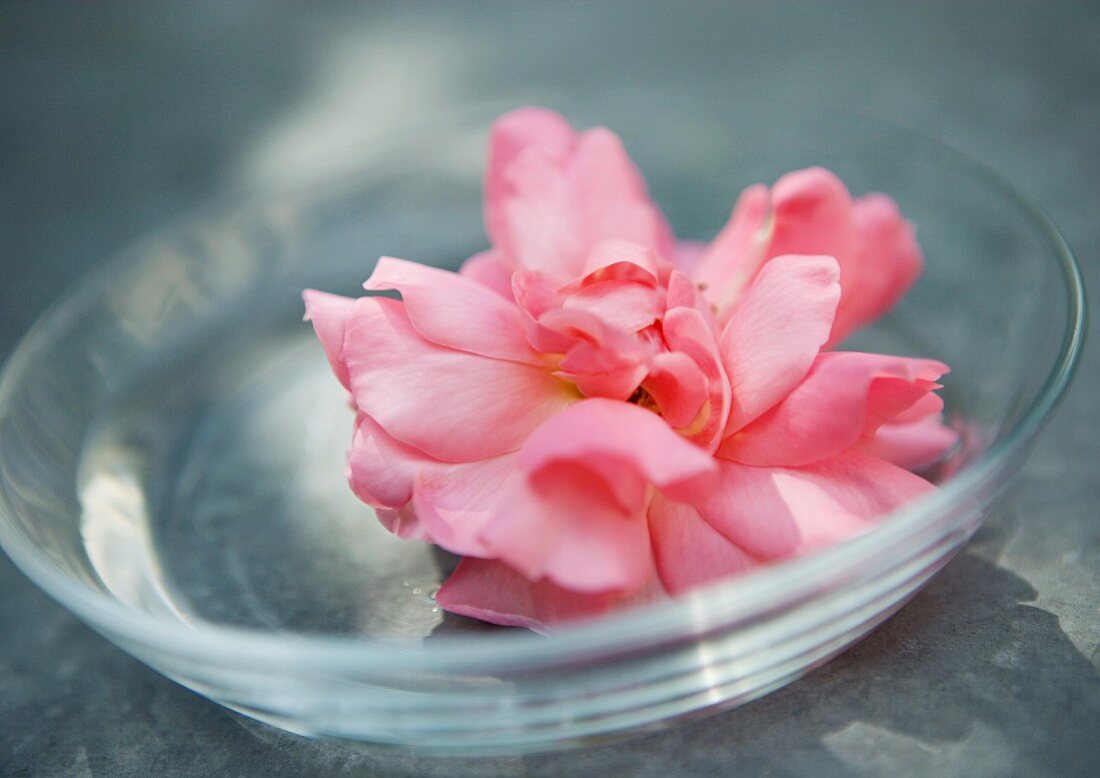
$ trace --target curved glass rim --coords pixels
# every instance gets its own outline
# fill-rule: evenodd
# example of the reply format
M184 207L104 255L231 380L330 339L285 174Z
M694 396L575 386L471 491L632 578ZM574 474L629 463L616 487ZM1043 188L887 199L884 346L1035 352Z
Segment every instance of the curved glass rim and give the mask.
M134 645L223 662L324 665L330 667L381 666L394 671L409 669L457 672L472 668L547 667L582 657L621 653L667 640L696 636L794 602L838 570L849 569L919 532L932 517L960 506L1013 460L1039 431L1061 399L1075 372L1085 339L1087 311L1083 278L1072 252L1055 224L1000 174L942 142L881 120L849 115L852 121L900 136L927 147L990 184L1023 210L1054 250L1062 276L1067 307L1065 329L1055 362L1039 391L1013 427L975 461L933 493L895 512L870 532L802 558L787 561L705 586L671 600L562 627L549 639L525 631L473 636L448 636L445 640L413 646L378 643L354 636L273 635L258 629L204 622L201 629L134 610L68 576L43 557L27 539L0 520L0 545L35 584L94 628ZM0 375L0 417L29 361L87 304L137 261L148 242L166 233L160 230L80 279L43 313L13 351ZM204 213L226 213L223 202L221 208L208 208L176 222L177 229L198 222ZM286 198L287 191L274 196L231 201L238 206ZM12 509L0 499L0 508Z

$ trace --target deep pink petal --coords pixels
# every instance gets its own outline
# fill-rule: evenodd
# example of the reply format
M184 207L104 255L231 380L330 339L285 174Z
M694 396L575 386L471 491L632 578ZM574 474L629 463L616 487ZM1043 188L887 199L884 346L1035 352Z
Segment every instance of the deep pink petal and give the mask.
M856 451L849 450L833 458L803 468L765 468L720 461L721 485L699 507L704 518L725 537L749 553L764 559L781 559L828 546L871 528L892 511L934 490L929 482L881 459Z
M658 584L647 586L633 594L625 596L615 592L593 593L573 592L545 579L532 583L520 573L498 561L465 558L461 562L436 595L436 602L447 611L492 623L526 628L547 635L557 626L589 619L614 610L623 610L666 598Z
M902 218L895 201L885 195L875 193L856 199L853 205L853 214L859 238L859 246L854 256L842 265L841 278L843 293L830 339L829 347L841 341L857 328L873 321L889 311L919 276L923 269L923 259L912 225Z
M761 562L709 525L692 506L682 503L675 503L656 495L651 503L648 517L657 570L662 583L671 594L677 594L694 587L752 569Z
M664 338L672 351L690 356L706 379L706 400L696 417L686 426L677 428L680 433L708 451L714 451L726 426L731 404L731 393L730 382L723 367L721 354L713 329L702 312L693 308L680 307L668 311L663 321Z
M303 298L305 305L305 320L311 321L317 336L324 350L333 373L345 388L350 389L350 385L347 367L344 357L344 339L346 327L355 305L354 299L310 289L303 292Z
M653 574L652 557L644 515L646 484L638 474L619 466L610 478L607 467L585 460L541 462L536 468L524 468L521 455L521 467L528 471L527 478L512 482L492 520L479 533L492 555L523 573L531 581L545 577L566 588L586 592L616 591L631 592L642 587Z
M513 300L512 284L511 280L513 271L506 263L501 252L496 249L490 249L474 255L465 261L459 269L459 274L478 282L492 290L508 300Z
M575 403L536 429L519 455L521 467L528 472L534 472L554 462L578 462L587 464L612 484L620 477L637 475L671 497L685 499L697 498L710 485L715 467L714 460L704 451L671 430L667 423L656 414L632 404L594 398Z
M830 257L786 256L769 260L735 306L722 334L721 349L724 366L733 390L733 405L726 430L727 434L736 431L775 405L793 389L807 373L828 337L840 292L837 262Z
M344 350L353 394L360 409L370 415L393 437L443 461L459 462L483 459L518 449L535 427L574 400L574 392L545 368L455 351L427 342L414 330L400 301L368 297L357 300L355 311L348 322Z
M685 427L695 420L707 399L709 383L707 377L691 357L681 352L666 352L655 355L650 361L648 374L642 385L658 406L662 416L669 425L675 429Z
M756 274L765 258L771 231L771 199L767 187L757 184L746 189L738 199L729 221L712 243L707 247L693 269L692 277L703 289L705 294L723 317L728 313L744 288Z
M453 272L401 259L382 257L364 287L368 290L395 290L401 293L405 311L416 331L427 340L436 344L475 354L533 364L542 364L542 360L525 339L523 320L519 308L482 284Z
M771 193L774 222L767 251L768 258L791 254L814 254L834 257L840 264L840 280L843 288L847 263L854 256L858 241L851 196L844 185L836 175L820 166L789 173L781 177L772 188Z
M822 460L856 444L880 426L908 409L939 386L936 382L949 369L941 363L930 360L853 352L825 352L820 355L803 381L773 408L723 442L716 455L722 458L750 465L795 467Z

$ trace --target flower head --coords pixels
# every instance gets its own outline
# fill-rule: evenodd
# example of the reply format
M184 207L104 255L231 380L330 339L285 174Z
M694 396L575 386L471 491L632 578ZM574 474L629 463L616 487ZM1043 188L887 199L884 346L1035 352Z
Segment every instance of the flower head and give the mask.
M579 133L553 112L528 107L505 115L493 126L484 206L491 247L454 273L400 259L382 258L365 285L368 290L395 290L402 299L373 296L350 299L307 290L306 308L336 376L350 392L357 413L348 469L352 489L396 535L431 541L465 558L437 595L443 608L487 620L537 629L670 593L825 546L872 527L883 515L934 487L908 470L934 462L955 440L939 420L942 403L934 393L947 366L931 360L828 350L855 329L887 311L917 277L923 262L911 228L884 194L853 199L835 176L819 167L787 174L772 187L752 186L742 194L726 227L709 246L677 243L618 138L603 127Z

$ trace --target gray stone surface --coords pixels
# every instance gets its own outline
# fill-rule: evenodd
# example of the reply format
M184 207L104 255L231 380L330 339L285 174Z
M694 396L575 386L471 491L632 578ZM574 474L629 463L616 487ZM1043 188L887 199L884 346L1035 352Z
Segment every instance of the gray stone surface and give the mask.
M332 5L213 2L201 4L5 4L0 14L0 350L6 354L26 327L72 280L146 231L227 191L272 186L336 165L380 134L413 125L469 100L566 103L571 93L643 101L648 90L687 90L712 97L772 95L875 115L946 140L1002 171L1060 223L1094 288L1100 271L1100 7L1093 3L783 3L634 5L613 3ZM296 738L243 721L159 676L110 645L39 592L0 556L0 776L347 775L672 775L795 774L1094 775L1100 756L1100 541L1096 387L1100 365L1094 348L1085 355L1079 379L1014 486L967 551L893 620L848 653L801 681L753 705L623 744L555 755L489 760L437 760Z

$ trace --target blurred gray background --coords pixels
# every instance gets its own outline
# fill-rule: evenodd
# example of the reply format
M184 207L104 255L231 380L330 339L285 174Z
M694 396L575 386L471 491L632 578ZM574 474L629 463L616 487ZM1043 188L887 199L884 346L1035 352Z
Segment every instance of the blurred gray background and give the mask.
M80 276L150 230L226 194L260 190L341 169L378 138L432 121L471 101L542 102L567 109L574 99L645 102L648 94L674 90L713 98L764 97L836 107L884 119L935 136L997 168L1055 219L1075 248L1092 288L1100 275L1100 4L1093 2L411 3L11 3L0 5L0 354L6 355L43 309ZM1076 384L1015 485L967 551L896 618L841 658L777 694L741 709L624 744L559 755L468 761L436 760L302 740L250 724L166 680L112 647L37 591L0 554L0 776L347 775L905 775L1093 775L1100 757L1100 485L1094 436L1100 424L1095 392L1100 366L1090 349Z

